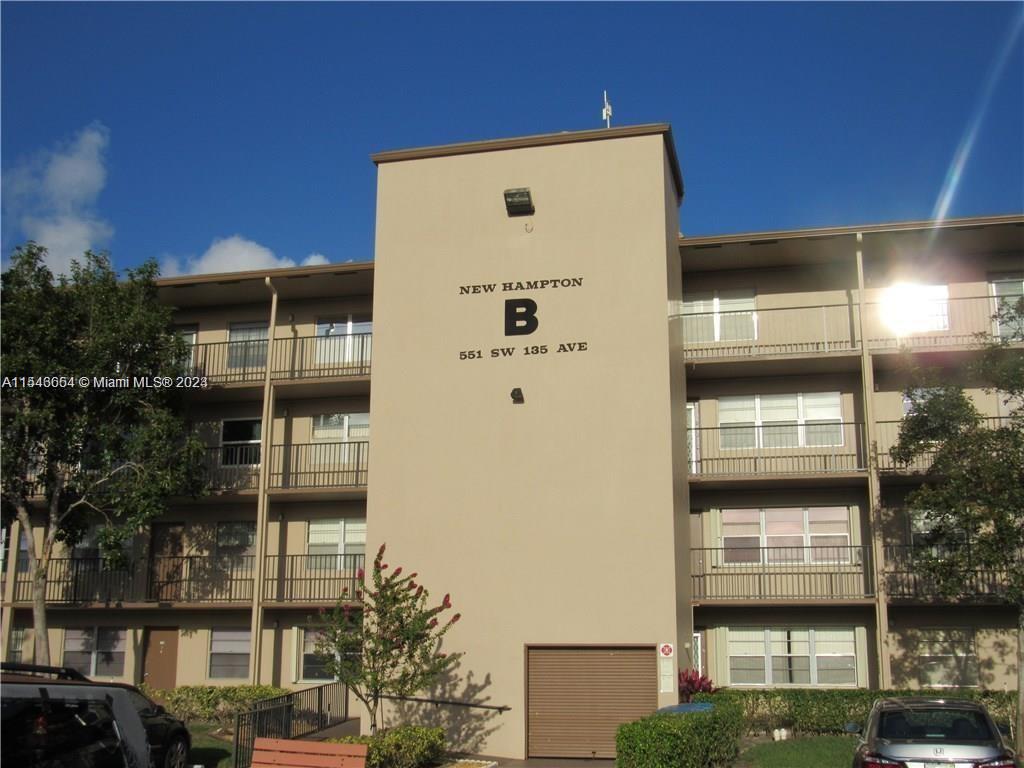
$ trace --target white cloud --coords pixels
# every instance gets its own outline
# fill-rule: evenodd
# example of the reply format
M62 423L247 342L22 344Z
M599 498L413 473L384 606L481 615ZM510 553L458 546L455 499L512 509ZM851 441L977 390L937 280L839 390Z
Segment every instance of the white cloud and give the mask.
M293 267L297 266L296 261L288 257L279 258L267 247L237 234L226 238L215 239L206 251L199 257L189 257L183 260L173 256L167 256L161 260L161 274L165 276L259 270ZM310 266L330 263L328 259L320 253L312 253L300 262L304 266Z
M83 129L71 140L22 161L4 173L3 184L5 235L3 247L6 252L11 244L8 240L16 232L19 238L36 241L48 249L47 265L56 273L67 273L72 259L80 259L86 249L97 250L105 246L113 235L113 226L96 214L95 205L106 183L106 151L109 145L109 131L101 123L93 123Z

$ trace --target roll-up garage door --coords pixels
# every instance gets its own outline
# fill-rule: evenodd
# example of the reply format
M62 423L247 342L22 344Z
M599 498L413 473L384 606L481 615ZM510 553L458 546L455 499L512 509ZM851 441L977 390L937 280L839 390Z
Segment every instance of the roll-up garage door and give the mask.
M527 748L529 757L615 758L615 730L620 724L648 715L657 708L657 663L655 649L651 647L548 647L527 649L527 707Z

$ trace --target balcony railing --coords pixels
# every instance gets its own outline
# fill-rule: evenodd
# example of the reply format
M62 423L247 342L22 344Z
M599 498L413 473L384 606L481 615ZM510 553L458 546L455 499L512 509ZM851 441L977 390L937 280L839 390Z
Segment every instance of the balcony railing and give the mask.
M891 449L897 442L903 420L878 422L876 433L877 459L879 471L886 473L927 473L931 468L937 449L924 451L907 464L897 462L891 455ZM990 429L995 429L1008 425L1009 419L1002 417L987 417L982 420L983 427Z
M885 545L884 550L885 563L884 568L886 591L890 598L899 599L933 600L942 599L935 576L928 568L928 561L943 554L943 550L902 545ZM979 569L969 571L958 592L960 596L971 598L993 598L998 600L1006 596L1010 575L1007 571ZM1017 553L1016 571L1024 569L1024 550Z
M365 557L361 554L351 555L273 555L267 557L264 593L264 600L275 602L336 602L341 598L357 600L357 592L361 587Z
M1009 330L1001 327L992 318L997 311L996 298L988 296L977 297L937 299L916 303L913 308L913 317L907 318L886 317L895 311L880 303L868 303L866 307L866 325L865 332L870 349L892 349L907 347L918 349L972 346L979 344L975 334L1001 335ZM896 326L903 322L907 326L901 329Z
M270 448L269 489L364 488L367 482L369 443L365 441L276 445ZM258 488L261 457L259 444L215 446L207 449L205 461L209 487L215 490L254 490Z
M193 603L247 602L253 599L253 586L254 556L248 555L231 556L180 556L156 557L151 559L146 600L161 602L188 602Z
M364 441L358 442L318 443L279 445L272 446L271 458L270 487L276 489L292 489L338 487L357 488L367 486L367 476L369 443Z
M271 377L277 380L353 376L368 376L370 372L372 334L354 334L341 336L317 336L274 339L271 363ZM186 365L190 375L205 376L212 385L262 382L266 371L269 341L257 340L214 342L193 345Z
M130 562L120 567L110 569L100 558L52 558L48 564L45 597L47 603L63 604L72 603L114 603L132 599L135 580L134 564ZM19 556L17 560L13 598L15 602L32 602L32 580L27 556Z
M685 355L687 359L708 359L712 358L840 352L859 349L857 334L857 306L848 304L838 304L745 311L692 314L682 316Z
M291 379L354 376L368 376L370 372L372 333L346 335L302 337L275 340L271 372L274 379Z
M129 561L119 568L109 568L101 558L54 558L49 562L45 602L58 605L118 604L123 603L194 603L199 604L250 603L253 598L255 556L249 555L225 556L192 555L156 557ZM266 557L263 600L274 602L315 602L334 604L340 597L358 601L357 591L362 583L363 555L274 555ZM15 603L29 603L32 599L32 582L26 559L19 559L15 578L14 599Z
M863 423L822 422L813 424L761 425L692 428L688 430L689 472L692 477L760 475L811 475L862 471L867 467Z
M826 546L790 547L704 548L691 550L690 561L693 599L698 601L717 600L812 600L859 599L874 596L869 546L864 545Z

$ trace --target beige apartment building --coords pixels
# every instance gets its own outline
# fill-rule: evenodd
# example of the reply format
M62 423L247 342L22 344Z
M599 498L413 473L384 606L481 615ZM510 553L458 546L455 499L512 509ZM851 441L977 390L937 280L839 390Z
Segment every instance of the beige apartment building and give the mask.
M51 658L97 677L157 686L259 682L300 689L325 681L313 650L320 610L355 596L360 571L383 543L390 563L414 570L437 598L448 592L461 616L445 647L466 653L454 675L424 696L451 703L390 705L387 713L447 725L464 749L507 757L613 755L615 725L676 701L676 670L696 666L721 686L924 687L1015 686L1015 615L999 602L1000 574L978 572L973 597L951 606L941 600L914 558L932 545L923 518L904 504L905 494L927 475L927 464L899 467L888 456L906 409L903 350L961 380L992 420L1006 417L999 397L962 374L979 332L1007 333L990 319L999 303L1024 291L1024 215L704 237L679 235L683 183L669 126L649 125L379 153L375 261L162 279L160 292L192 346L191 369L210 383L191 396L189 416L207 440L208 495L173 501L169 514L138 537L128 568L105 571L90 539L52 563L48 589ZM31 661L30 591L17 525L8 534L3 572L4 659Z

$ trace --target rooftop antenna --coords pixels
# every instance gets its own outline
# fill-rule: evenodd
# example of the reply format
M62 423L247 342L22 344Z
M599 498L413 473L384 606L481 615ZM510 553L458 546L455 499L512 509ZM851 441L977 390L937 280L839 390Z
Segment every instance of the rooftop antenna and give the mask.
M602 111L602 118L606 124L606 128L610 128L610 121L612 114L612 106L608 100L606 89L604 92L604 105Z

